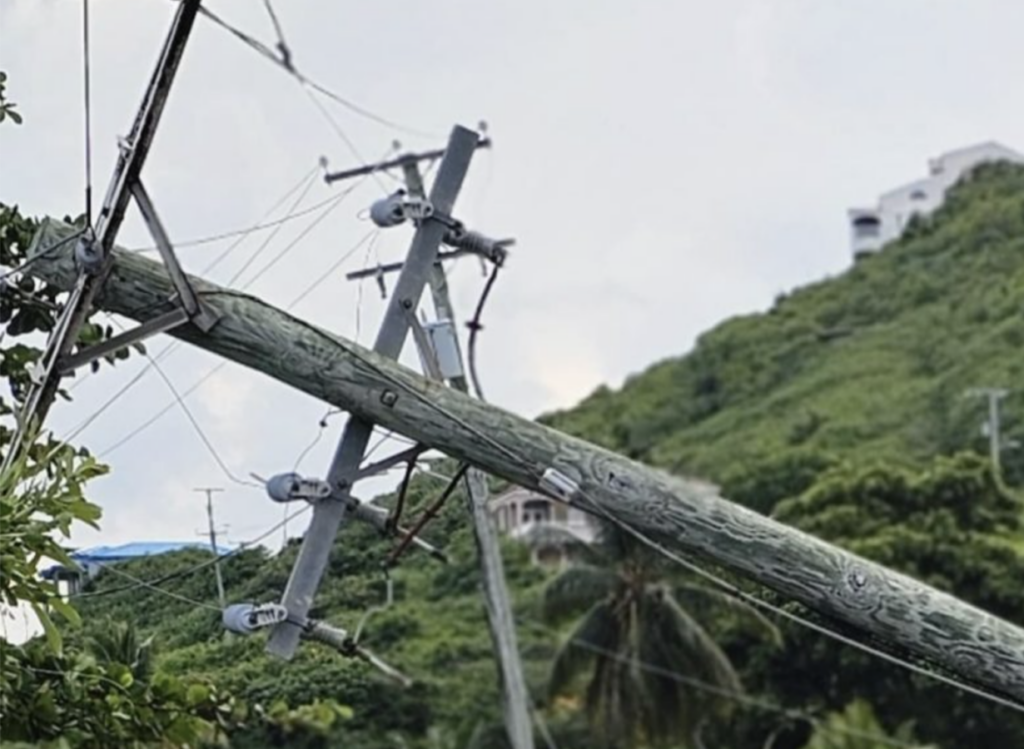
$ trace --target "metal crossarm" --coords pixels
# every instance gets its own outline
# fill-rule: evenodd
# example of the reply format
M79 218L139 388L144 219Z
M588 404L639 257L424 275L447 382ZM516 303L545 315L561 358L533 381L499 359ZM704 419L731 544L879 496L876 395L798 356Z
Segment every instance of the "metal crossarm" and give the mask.
M138 180L148 154L185 47L202 0L181 0L129 136L123 140L120 154L94 231L85 232L75 252L82 270L43 354L18 425L18 430L4 464L5 469L19 450L27 432L35 424L43 421L56 395L62 374L68 372L67 359L92 309L94 299L111 271L113 260L112 249L133 193L140 203L149 201ZM110 352L108 348L95 356ZM175 260L172 264L180 272Z

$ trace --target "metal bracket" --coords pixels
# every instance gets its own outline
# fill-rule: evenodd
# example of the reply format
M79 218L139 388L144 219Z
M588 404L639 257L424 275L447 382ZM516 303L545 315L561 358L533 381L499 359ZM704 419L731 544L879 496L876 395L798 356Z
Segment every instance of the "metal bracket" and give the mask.
M408 318L411 331L425 371L428 377L436 381L443 382L444 378L441 372L441 368L434 348L426 331L412 310L407 309L406 314Z

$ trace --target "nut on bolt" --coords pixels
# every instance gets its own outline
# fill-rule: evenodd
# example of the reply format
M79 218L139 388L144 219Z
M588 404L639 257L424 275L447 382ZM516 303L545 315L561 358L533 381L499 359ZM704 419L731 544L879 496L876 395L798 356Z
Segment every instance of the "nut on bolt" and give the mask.
M385 406L389 407L393 407L396 403L398 399L398 395L394 391L388 390L384 390L381 396L381 401Z

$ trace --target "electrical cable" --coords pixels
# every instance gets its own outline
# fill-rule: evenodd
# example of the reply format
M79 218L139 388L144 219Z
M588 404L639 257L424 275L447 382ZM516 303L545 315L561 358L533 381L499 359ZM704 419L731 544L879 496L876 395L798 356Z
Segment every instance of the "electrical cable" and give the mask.
M201 441L227 478L231 481L241 486L264 488L259 484L238 478L229 468L203 429L194 415L185 403L179 391L164 370L155 359L147 353L146 357L174 396L177 403L185 414ZM124 330L116 318L110 317L116 326Z
M274 9L271 0L264 0L264 4L275 30L278 40L277 46L280 56L281 62L286 69L290 71L294 71L294 67L290 49L285 41L282 26Z
M89 0L83 0L83 81L85 148L84 152L85 168L85 226L92 226L92 146L91 123L91 71Z
M472 319L466 324L470 331L468 342L468 360L470 376L477 398L482 401L486 402L483 390L478 375L476 363L476 345L479 332L484 328L481 322L481 317L488 298L500 271L501 264L496 262L493 266L491 273L484 286Z
M331 128L345 145L359 164L365 167L369 163L363 156L352 140L345 132L337 121L317 97L315 92L305 85L304 90L311 101ZM367 173L377 184L385 195L391 194L388 187L380 177L379 171L374 170Z
M707 580L723 591L747 603L780 616L798 625L904 669L1023 713L1024 705L1011 699L981 688L933 669L926 668L903 657L898 656L844 634L764 600L741 589L717 575L673 552L634 527L611 514L598 502L581 491L581 495L607 520L653 550L687 570ZM922 658L927 663L930 659Z
M46 248L38 252L18 265L3 272L0 276L0 282L15 274L22 272L31 265L64 246L74 240L76 240L88 232L84 229L76 232L58 241Z
M312 509L312 505L307 504L267 530L260 535L240 544L236 548L219 555L212 555L210 559L188 568L169 573L152 580L144 581L145 585L127 585L76 594L72 599L88 598L111 595L137 589L140 587L157 586L169 581L181 578L211 566L216 563L227 559L253 547L261 541L275 533L284 525ZM112 567L104 567L103 569L112 569Z
M440 136L407 126L379 115L341 96L302 74L292 65L261 42L232 25L204 6L199 10L205 17L284 70L302 84L314 90L354 113L383 126L418 137L435 138Z

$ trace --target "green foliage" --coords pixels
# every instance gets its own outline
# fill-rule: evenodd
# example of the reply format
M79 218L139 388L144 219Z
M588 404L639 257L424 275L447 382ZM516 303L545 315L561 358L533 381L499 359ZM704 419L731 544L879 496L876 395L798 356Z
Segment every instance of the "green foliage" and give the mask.
M6 91L7 75L5 71L0 71L0 123L9 118L14 124L21 124L23 120L21 115L17 110L17 105L6 98Z
M934 455L987 447L977 428L986 414L982 402L961 397L966 388L983 385L1013 388L1024 379L1024 214L1024 167L992 164L952 190L944 207L878 254L862 259L840 276L800 288L781 299L766 313L733 318L701 336L690 354L658 363L628 380L620 390L599 389L575 409L548 415L543 421L658 466L728 485L738 471L767 463L787 461L793 452L839 456L852 463L882 459L920 466ZM1024 442L1024 390L1018 387L1004 403L1007 436ZM1007 481L1024 485L1024 461L1006 459ZM779 494L770 492L768 498L744 496L751 505L768 512Z
M887 734L878 721L869 703L862 700L855 700L840 712L830 714L819 723L804 749L887 749L895 745L899 745L921 749L937 749L933 746L929 747L915 743L911 723L902 724L892 735Z
M32 452L23 453L6 472L0 475L0 603L13 607L22 602L29 604L38 616L54 649L59 651L61 642L60 634L48 612L54 609L76 624L79 616L60 597L55 583L38 578L38 563L44 559L51 559L73 566L59 540L69 538L72 524L77 521L94 526L100 515L99 508L85 499L82 487L86 481L106 471L91 458L77 454L68 446L57 445L45 456L40 456L41 444L35 443Z

